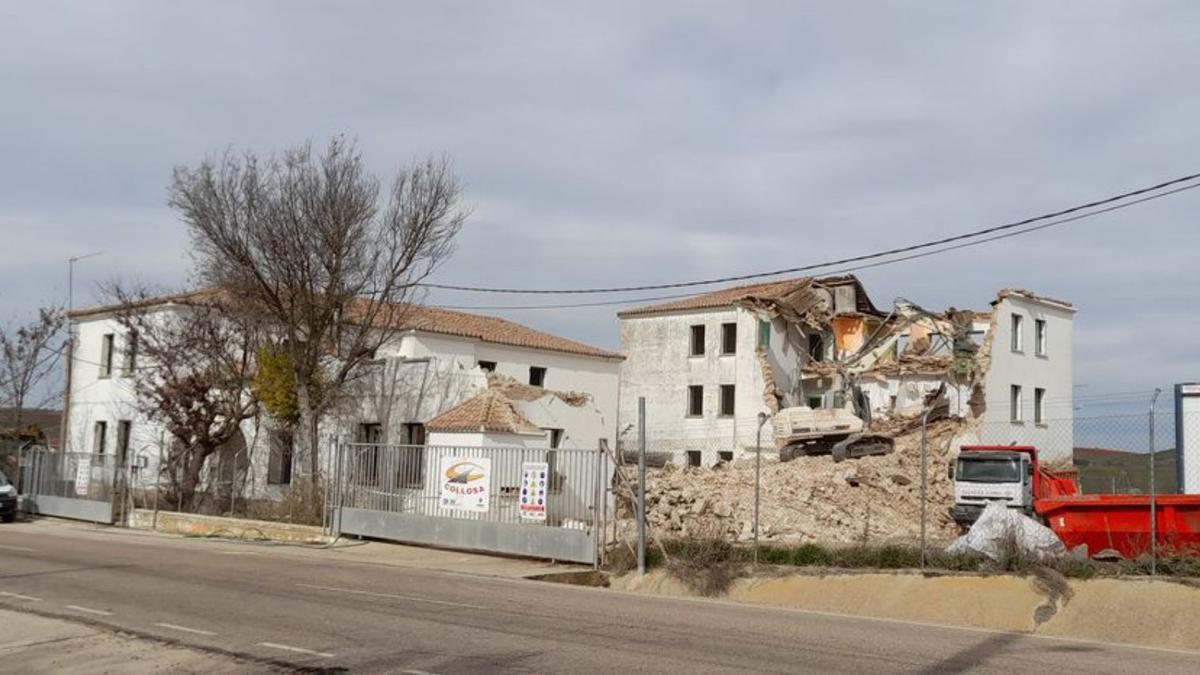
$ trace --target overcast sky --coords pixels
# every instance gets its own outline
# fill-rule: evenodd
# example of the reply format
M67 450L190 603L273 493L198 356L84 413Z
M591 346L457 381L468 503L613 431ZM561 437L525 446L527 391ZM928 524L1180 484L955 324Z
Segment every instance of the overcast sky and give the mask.
M185 230L164 202L170 169L231 145L265 152L342 132L357 138L370 165L386 176L415 156L445 152L453 157L475 211L439 281L495 286L568 287L675 281L795 266L1006 222L1200 170L1200 96L1193 67L1200 62L1200 5L1193 2L1090 2L702 3L206 2L10 2L0 5L0 319L26 319L39 303L65 299L68 256L106 251L77 265L76 305L93 301L95 283L118 275L180 286L188 277ZM1037 234L859 273L878 306L901 295L928 306L985 308L998 288L1018 285L1077 304L1075 359L1078 394L1125 393L1200 378L1199 190ZM524 323L610 348L619 346L615 308L497 312ZM528 304L531 299L443 292L431 299L445 305Z

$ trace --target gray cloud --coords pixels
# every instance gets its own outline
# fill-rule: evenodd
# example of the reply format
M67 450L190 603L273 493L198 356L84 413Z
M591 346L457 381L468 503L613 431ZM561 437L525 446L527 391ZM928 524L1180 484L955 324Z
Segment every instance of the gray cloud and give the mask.
M793 266L1011 220L1193 171L1200 104L1189 69L1200 57L1194 30L1200 9L1187 2L874 3L859 7L793 3L716 4L434 3L45 3L5 4L0 19L0 228L9 247L0 275L0 318L27 314L41 301L64 295L67 256L99 249L109 254L80 264L79 296L86 300L95 281L119 274L179 285L186 281L185 233L163 202L170 168L232 145L268 150L341 132L357 136L371 166L386 174L416 155L445 151L454 157L477 210L441 280L474 284L565 287L679 280ZM1138 390L1200 376L1200 355L1192 348L1200 273L1190 256L1200 242L1193 216L1198 195L1187 194L1038 234L860 273L881 305L900 294L927 304L984 307L999 286L1025 286L1078 304L1076 377L1091 392ZM613 308L503 312L519 320L609 347L618 342ZM441 292L431 300L456 305L525 304L530 300Z

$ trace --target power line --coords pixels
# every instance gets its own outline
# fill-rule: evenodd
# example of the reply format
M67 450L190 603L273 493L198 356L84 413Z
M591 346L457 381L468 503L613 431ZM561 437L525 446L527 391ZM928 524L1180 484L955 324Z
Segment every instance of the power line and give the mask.
M839 275L874 268L931 256L1012 237L1095 216L1200 187L1200 182L1101 209L983 238L903 256L861 265L848 267L828 272L826 274ZM584 303L574 303L527 305L438 305L444 309L465 310L516 310L563 309L638 304L657 301L692 297L695 293L680 293L669 295Z
M1013 222L873 253L778 270L693 281L632 286L573 289L525 289L480 287L449 284L423 283L418 285L427 288L484 293L511 294L601 294L671 289L726 283L784 275L876 259L949 244L1000 232L1018 229L1031 224L1054 219L1122 201L1193 181L1200 177L1200 173L1194 173L1154 185L1083 204ZM1027 228L1022 233L1072 221L1176 193L1199 185L1193 185L1081 216L1067 219L1035 228Z

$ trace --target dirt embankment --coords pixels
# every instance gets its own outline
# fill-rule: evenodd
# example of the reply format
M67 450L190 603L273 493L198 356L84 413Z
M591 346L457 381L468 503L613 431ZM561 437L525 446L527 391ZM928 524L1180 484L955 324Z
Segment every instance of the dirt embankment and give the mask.
M760 507L760 541L767 542L877 543L914 543L920 532L920 428L897 434L895 451L888 455L866 457L835 463L829 455L802 457L786 463L763 456ZM745 541L752 537L755 476L753 457L712 469L658 469L647 471L647 518L652 535L669 537L711 533L714 524L730 536ZM964 431L964 422L944 420L931 424L928 431L928 537L933 541L953 539L957 532L948 510L953 501L953 486L947 471L952 440ZM622 534L631 534L634 529L627 503L622 510Z

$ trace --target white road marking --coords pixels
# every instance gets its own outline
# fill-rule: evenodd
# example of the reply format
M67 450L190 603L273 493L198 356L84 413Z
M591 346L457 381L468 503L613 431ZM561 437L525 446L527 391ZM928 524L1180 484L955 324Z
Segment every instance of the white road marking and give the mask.
M215 632L168 623L161 622L153 624L159 627L200 635L213 636L218 635Z
M413 669L407 669L399 672L405 675L436 675L428 671Z
M11 592L0 592L0 596L11 597L17 599L28 601L39 602L43 599L40 598Z
M113 616L112 612L74 605L65 605L66 608L82 612L104 616Z
M0 549L27 552L36 552L36 549L28 547L21 546L5 545L0 545Z
M318 656L325 658L333 658L335 655L331 653L323 652L270 642L261 642L257 645L265 647L303 654Z
M323 586L303 584L297 584L301 587L327 591L384 598L406 600L417 602L474 609L487 609L486 607L470 604L424 598L412 596L372 592L368 591Z

